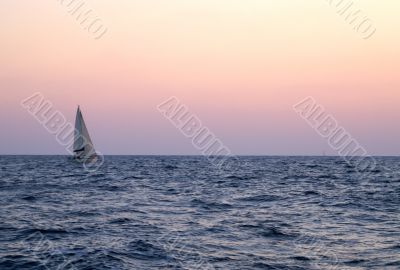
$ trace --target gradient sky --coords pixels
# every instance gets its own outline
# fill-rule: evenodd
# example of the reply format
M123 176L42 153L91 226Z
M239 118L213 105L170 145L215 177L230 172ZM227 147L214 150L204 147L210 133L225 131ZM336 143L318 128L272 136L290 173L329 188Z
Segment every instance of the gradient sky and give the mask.
M20 105L20 101L38 91L51 101L70 121L74 121L76 106L80 104L94 143L97 149L106 154L198 154L189 141L157 111L157 105L171 96L177 96L215 134L236 154L283 155L303 155L335 154L328 145L309 125L294 112L292 106L307 96L312 96L332 114L371 155L400 155L400 16L400 0L366 0L354 2L356 6L376 23L377 33L368 40L363 40L325 0L156 0L86 1L109 29L103 38L95 40L67 13L67 9L56 0L33 1L25 0L3 0L0 4L0 154L66 154L65 149Z

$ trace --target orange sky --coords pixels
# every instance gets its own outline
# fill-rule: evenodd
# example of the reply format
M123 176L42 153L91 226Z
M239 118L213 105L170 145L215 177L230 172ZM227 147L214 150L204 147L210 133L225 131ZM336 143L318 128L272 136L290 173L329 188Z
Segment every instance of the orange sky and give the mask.
M292 110L292 105L311 95L326 108L371 154L396 155L400 153L400 125L396 123L400 115L400 31L400 2L395 0L378 1L366 0L355 2L355 6L374 21L377 31L370 39L364 40L325 0L168 0L84 1L102 20L109 30L101 39L96 40L85 31L58 1L34 1L12 0L0 2L0 123L3 128L0 134L0 153L25 153L48 154L65 152L45 130L19 105L20 101L35 92L40 91L73 122L77 103L81 106L96 147L105 154L198 154L191 144L157 111L156 106L172 95L179 97L235 154L320 154L324 151L334 154L326 143Z

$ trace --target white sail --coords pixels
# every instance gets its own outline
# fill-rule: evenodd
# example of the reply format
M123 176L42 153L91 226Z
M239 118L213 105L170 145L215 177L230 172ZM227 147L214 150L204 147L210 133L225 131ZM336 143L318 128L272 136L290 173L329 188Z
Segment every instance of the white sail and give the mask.
M90 158L96 155L96 151L95 150L89 134L84 120L81 111L79 107L78 107L75 124L75 137L73 149L75 158L81 160L85 160Z

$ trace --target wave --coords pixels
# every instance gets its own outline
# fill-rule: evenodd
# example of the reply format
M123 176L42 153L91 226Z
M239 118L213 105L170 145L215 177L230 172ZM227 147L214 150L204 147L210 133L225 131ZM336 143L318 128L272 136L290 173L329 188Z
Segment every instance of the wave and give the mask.
M271 227L267 228L263 228L260 232L259 234L264 237L267 238L291 238L296 236L291 234L285 233L279 229L275 227Z
M36 233L49 234L61 234L70 233L67 230L58 228L50 228L48 229L27 229L22 232L25 234L32 234Z
M262 195L258 195L244 197L238 198L236 199L240 201L251 202L268 202L275 201L280 199L280 197L275 195L271 195L264 194Z
M29 195L21 197L21 200L30 201L28 202L33 202L37 200L38 199L34 196L32 195Z
M0 269L5 270L14 270L29 269L44 270L46 269L42 261L41 261L37 259L31 257L33 256L12 255L6 255L0 259Z
M313 268L315 263L320 262L321 266L332 265L332 259L323 247L333 248L336 254L346 254L343 265L352 268L365 268L369 267L399 269L400 261L392 256L399 253L400 245L392 235L396 231L400 184L399 170L400 158L377 158L378 162L389 168L382 172L371 173L368 184L362 185L363 180L339 158L295 157L239 157L241 165L234 171L218 171L202 157L106 157L108 163L95 174L86 174L79 165L66 163L63 159L51 157L0 157L0 168L5 164L24 164L18 167L5 167L7 171L0 171L0 270L43 269L26 247L36 246L38 241L47 240L61 255L49 258L49 269L57 269L57 263L64 256L72 261L76 269L191 269L195 265L211 263L214 269L277 269L300 270ZM354 228L376 228L372 243L365 229L353 235ZM158 240L164 235L176 235L177 242L162 243ZM299 235L304 235L303 242L297 245ZM374 253L364 253L367 245Z
M132 219L128 218L118 218L114 219L108 222L111 224L123 224L132 222Z
M195 198L197 199L192 199L191 202L192 205L195 206L201 207L210 210L225 210L231 208L232 206L231 204L218 202L214 201L206 201L201 199Z
M166 259L168 256L166 250L163 248L153 244L147 241L141 240L137 240L130 242L128 245L129 253L128 251L128 256L136 259L157 260Z

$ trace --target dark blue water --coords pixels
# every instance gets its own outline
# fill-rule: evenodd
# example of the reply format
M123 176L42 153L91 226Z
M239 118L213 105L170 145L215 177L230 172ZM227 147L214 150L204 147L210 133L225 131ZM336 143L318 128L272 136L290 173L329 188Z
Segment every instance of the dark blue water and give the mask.
M204 157L124 156L108 156L99 171L89 174L79 165L62 156L1 156L0 164L0 269L238 269L400 269L400 158L378 158L378 168L361 179L355 170L338 157L240 157L234 170L222 171L215 168Z

